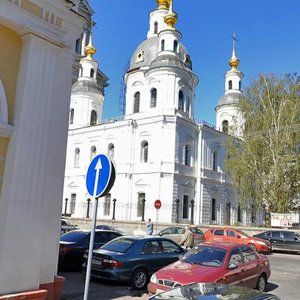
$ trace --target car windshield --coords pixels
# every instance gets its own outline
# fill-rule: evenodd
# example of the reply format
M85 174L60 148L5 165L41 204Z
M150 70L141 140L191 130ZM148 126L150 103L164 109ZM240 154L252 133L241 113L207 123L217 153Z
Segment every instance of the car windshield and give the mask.
M69 232L64 234L60 237L60 241L69 242L76 242L87 237L89 234L89 232L77 231L71 231Z
M96 229L111 230L111 228L109 226L105 225L98 225L97 224Z
M202 235L203 234L201 230L197 228L193 227L190 228L190 229L192 233L194 233Z
M135 240L129 239L116 239L109 242L100 248L102 249L110 251L117 252L125 253L135 242Z
M236 232L240 234L241 236L250 237L250 235L240 230L236 230Z
M300 239L300 234L295 232L296 233L294 233L297 238Z
M198 245L191 250L187 253L184 256L181 260L181 261L186 262L193 264L198 264L206 266L216 267L220 267L223 265L226 254L227 251L224 249L216 247Z

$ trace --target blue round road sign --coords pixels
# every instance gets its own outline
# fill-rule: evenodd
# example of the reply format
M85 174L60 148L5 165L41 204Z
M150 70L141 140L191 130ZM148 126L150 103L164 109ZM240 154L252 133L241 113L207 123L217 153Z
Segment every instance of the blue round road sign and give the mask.
M91 162L88 169L86 177L86 186L89 194L94 197L98 197L106 195L112 187L115 177L115 172L114 167L109 158L105 154L100 154L95 157Z

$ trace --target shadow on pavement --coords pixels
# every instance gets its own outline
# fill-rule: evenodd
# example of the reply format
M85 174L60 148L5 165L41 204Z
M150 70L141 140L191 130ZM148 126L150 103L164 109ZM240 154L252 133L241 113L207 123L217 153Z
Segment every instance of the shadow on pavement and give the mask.
M279 286L279 285L269 282L268 283L266 287L266 291L265 289L266 292L270 292L278 288Z
M109 300L116 299L120 300L131 299L137 299L141 300L148 299L149 296L146 291L138 291L133 289L127 285L119 282L115 282L107 281L96 279L91 279L89 287L89 293L88 300ZM62 290L61 300L82 300L83 298L85 286L85 275L79 272L60 272L59 275L65 277L65 283Z

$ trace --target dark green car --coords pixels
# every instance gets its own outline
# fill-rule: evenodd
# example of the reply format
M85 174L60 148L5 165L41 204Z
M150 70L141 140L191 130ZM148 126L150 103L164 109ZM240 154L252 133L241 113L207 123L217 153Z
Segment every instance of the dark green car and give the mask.
M157 236L148 236L144 237L132 236L124 236L115 239L98 249L93 251L92 265L91 270L91 277L94 277L107 280L129 282L134 289L145 289L151 275L159 269L178 260L180 256L184 254L186 250L182 248L173 241L169 239ZM85 254L85 262L83 266L83 272L86 272L87 256Z

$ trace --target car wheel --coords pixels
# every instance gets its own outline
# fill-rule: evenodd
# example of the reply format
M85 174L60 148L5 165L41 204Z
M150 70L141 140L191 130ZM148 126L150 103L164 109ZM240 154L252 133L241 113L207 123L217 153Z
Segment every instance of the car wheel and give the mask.
M265 275L262 274L258 279L256 287L256 289L262 292L265 290L267 283L267 281Z
M253 244L251 243L247 245L249 246L249 247L255 251L257 251L257 247Z
M138 268L132 275L131 280L132 286L133 288L138 290L145 289L148 281L148 274L146 270L141 268Z

